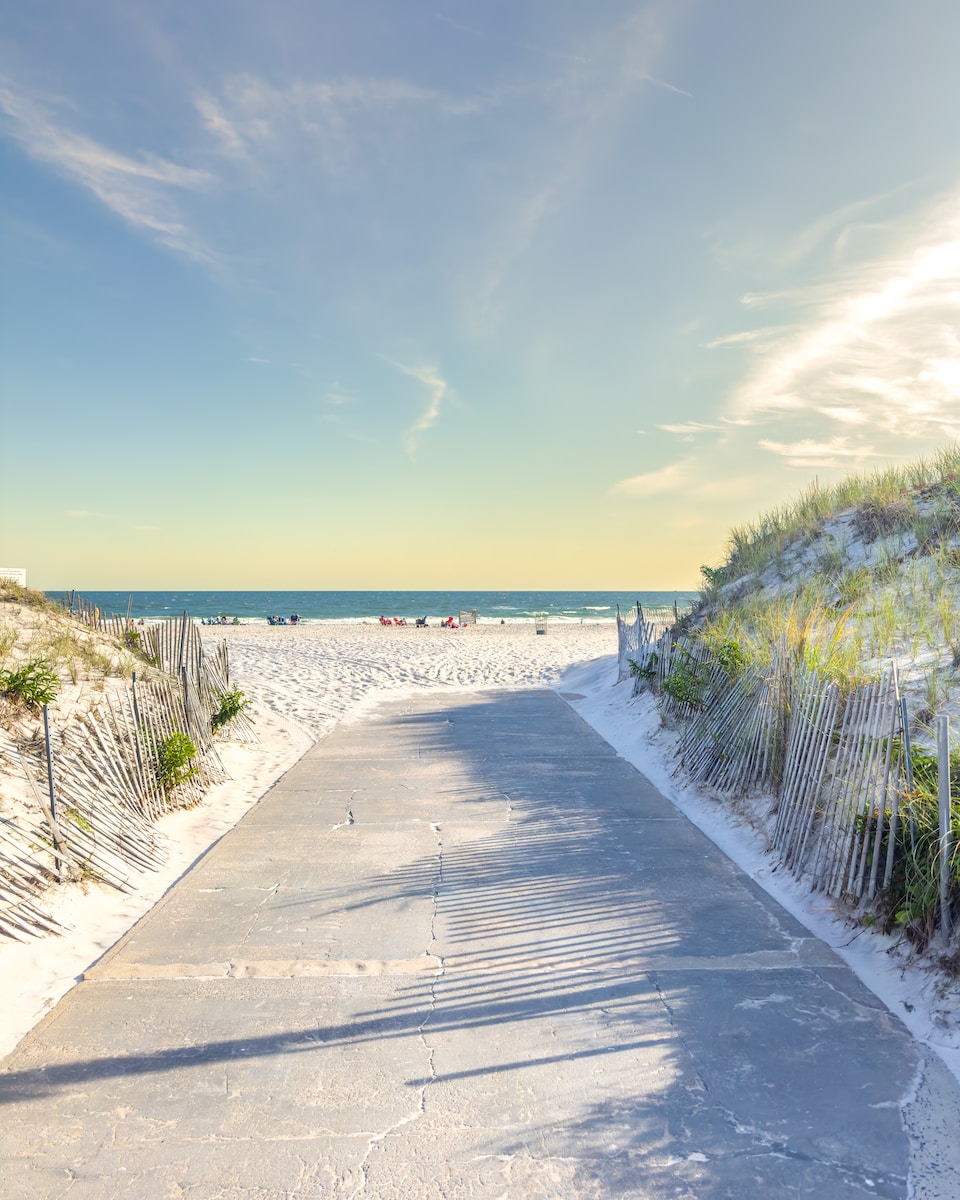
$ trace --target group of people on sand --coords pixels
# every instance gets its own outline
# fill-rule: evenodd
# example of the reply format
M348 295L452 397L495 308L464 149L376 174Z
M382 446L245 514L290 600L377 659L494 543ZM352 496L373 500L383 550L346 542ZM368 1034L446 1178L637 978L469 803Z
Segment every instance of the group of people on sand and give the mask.
M205 625L238 625L241 623L236 615L231 618L224 615L219 615L215 617L202 618L201 623Z
M383 626L391 627L396 626L404 627L408 625L406 618L395 617L391 619L381 614L379 618L379 623ZM446 619L439 622L439 628L460 628L465 627L457 622L451 614ZM420 628L425 628L428 624L426 614L415 620L415 627Z
M267 616L268 624L273 625L298 625L301 619L299 615L295 613L290 615L289 619L281 616Z

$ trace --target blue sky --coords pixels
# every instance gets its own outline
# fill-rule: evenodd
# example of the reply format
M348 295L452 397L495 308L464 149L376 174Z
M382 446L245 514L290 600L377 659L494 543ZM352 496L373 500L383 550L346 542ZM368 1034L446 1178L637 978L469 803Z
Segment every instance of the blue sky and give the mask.
M37 0L5 5L0 35L0 375L4 431L0 558L39 587L469 587L696 588L701 564L718 564L729 529L795 497L808 483L927 455L960 437L960 69L960 6L952 0L663 1L329 2Z

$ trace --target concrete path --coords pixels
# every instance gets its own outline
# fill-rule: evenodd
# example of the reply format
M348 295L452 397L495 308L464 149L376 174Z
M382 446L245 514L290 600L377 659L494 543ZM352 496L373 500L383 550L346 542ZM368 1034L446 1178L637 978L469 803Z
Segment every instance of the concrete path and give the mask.
M2 1065L0 1165L3 1199L286 1200L633 1197L750 1200L958 1197L956 1083L829 951L752 883L556 695L539 690L423 698L389 705L363 724L340 728L310 753L104 958Z

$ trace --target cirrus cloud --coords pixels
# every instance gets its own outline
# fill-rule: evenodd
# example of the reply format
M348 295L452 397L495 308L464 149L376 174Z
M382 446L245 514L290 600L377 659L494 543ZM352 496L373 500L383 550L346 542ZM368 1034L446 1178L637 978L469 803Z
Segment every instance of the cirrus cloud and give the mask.
M960 436L960 188L899 220L883 253L837 272L833 278L812 287L778 295L774 305L792 307L797 315L792 323L781 321L767 338L746 337L743 344L755 348L755 365L733 396L733 419L750 424L791 421L795 426L815 422L820 434L792 444L827 445L829 460L845 457L837 440L822 437L823 421L862 428L864 434L884 437L890 442L954 439ZM865 444L850 452L850 457L869 458L874 450ZM751 307L758 307L762 298L751 296ZM808 457L802 453L787 456L792 460Z
M610 488L610 494L632 498L644 498L649 496L681 490L686 487L689 480L691 467L694 461L688 458L647 473L620 480Z
M207 189L214 179L210 172L176 163L155 154L145 153L135 158L115 150L57 120L49 111L51 106L26 95L7 83L0 87L0 110L12 135L30 157L49 166L96 196L105 206L133 226L148 232L158 241L194 259L211 262L211 256L178 213L175 192L190 192Z

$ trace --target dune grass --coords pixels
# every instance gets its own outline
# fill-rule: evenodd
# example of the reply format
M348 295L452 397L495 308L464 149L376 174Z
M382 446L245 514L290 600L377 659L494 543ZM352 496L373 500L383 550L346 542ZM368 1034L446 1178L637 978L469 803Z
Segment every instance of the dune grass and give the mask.
M860 538L871 540L893 533L914 532L920 545L928 545L934 537L960 537L960 444L940 449L932 459L851 476L830 486L814 482L792 503L762 515L756 522L734 528L729 535L725 561L720 568L708 568L707 587L765 573L788 549L809 544L822 530L827 520L846 510L852 510L852 523ZM918 498L933 492L938 497L931 513L920 514Z
M784 654L835 683L845 694L878 675L892 660L897 664L902 694L906 695L920 783L903 802L911 820L901 829L898 872L877 906L885 927L900 926L915 944L926 945L936 926L939 901L936 787L924 773L932 759L935 716L952 711L960 725L960 444L939 450L931 459L851 477L826 488L815 481L796 500L730 532L723 564L703 569L701 598L686 626L712 649L735 644L745 661L762 669ZM960 842L960 767L952 775L957 846ZM952 860L957 894L960 899L960 850Z
M41 593L8 581L0 581L0 670L13 671L30 661L44 661L61 680L70 679L74 684L87 683L97 687L110 677L127 678L137 663L136 657L126 648L118 645L114 639L83 626L72 620L54 603Z

